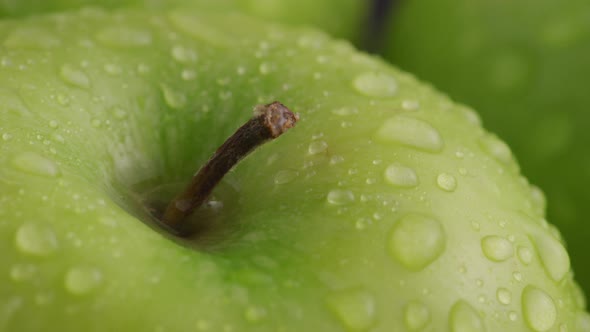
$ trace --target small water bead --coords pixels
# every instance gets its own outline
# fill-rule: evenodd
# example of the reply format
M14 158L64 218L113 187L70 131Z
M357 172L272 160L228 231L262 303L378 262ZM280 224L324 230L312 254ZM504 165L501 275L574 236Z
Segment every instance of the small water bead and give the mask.
M545 233L541 233L530 238L534 244L546 273L555 281L560 281L570 269L570 260L567 252L563 245L555 238Z
M29 49L47 49L59 46L61 42L55 35L48 31L38 28L28 27L30 28L20 28L10 32L6 39L4 40L3 45L8 48Z
M516 312L512 311L511 310L508 314L508 318L512 321L516 321L518 318L518 314Z
M16 232L15 241L17 247L22 253L38 256L48 256L56 252L59 246L57 238L51 226L47 224L33 223L27 223L20 226Z
M439 132L430 124L422 120L405 116L398 115L387 120L378 130L376 135L378 139L384 142L392 142L415 148L421 150L429 152L440 152L444 145L443 140Z
M364 73L356 77L353 82L353 85L356 90L362 94L371 97L391 97L397 94L398 84L396 79L389 75L383 73L367 72L369 73Z
M366 291L361 289L354 289L331 294L326 300L328 307L344 326L348 329L355 330L365 330L369 328L375 323L376 315L375 301L373 295Z
M512 295L512 294L508 289L500 287L500 288L497 289L496 296L498 301L502 304L507 305L511 303Z
M412 331L421 330L430 322L431 316L429 308L421 302L413 301L407 304L404 310L404 322L407 328Z
M446 236L440 222L432 218L426 216L415 214L410 214L397 221L394 225L390 234L388 248L393 257L401 264L408 269L413 271L417 271L421 270L437 259L444 251L446 240Z
M56 120L50 120L48 124L50 128L54 129L58 128L59 124Z
M122 68L119 66L115 64L105 64L103 67L106 73L110 75L115 76L120 75L122 72Z
M100 286L103 281L103 276L100 270L92 267L75 267L68 270L65 276L64 283L66 289L73 294L78 295L84 295L89 293Z
M37 272L37 267L32 264L16 264L11 268L10 272L10 276L13 281L17 282L21 282L30 280L34 277Z
M514 252L513 246L511 242L504 238L499 236L492 235L484 237L481 242L482 251L486 257L493 261L499 262L504 261L512 257Z
M450 328L451 332L472 332L483 331L485 330L482 319L474 308L470 304L463 300L458 300L452 307L450 313L450 320L449 318Z
M88 76L83 71L76 68L71 65L66 64L61 67L59 74L62 79L67 83L74 86L82 88L86 88L90 87L90 80Z
M254 306L247 308L245 312L244 311L244 316L246 320L252 323L256 323L261 321L262 320L267 317L267 312L265 308Z
M336 189L338 190L333 190L329 192L327 196L327 200L330 204L335 205L346 205L351 203L354 202L355 198L354 194L349 190L342 190Z
M542 290L534 286L529 285L524 288L522 295L522 310L524 318L528 326L535 331L547 331L553 327L556 321L557 315L557 310L553 299L546 293Z
M197 59L197 53L193 50L189 48L187 48L181 45L175 45L171 50L171 54L173 58L174 59L178 62L183 63L188 63L195 62Z
M328 143L324 141L315 141L311 143L310 144L308 148L308 153L312 155L320 154L325 152L328 148Z
M269 74L272 70L272 65L271 65L268 63L264 62L260 64L258 69L259 69L260 74L265 75Z
M183 107L187 104L187 99L186 95L180 92L173 90L170 86L163 84L161 86L161 90L163 94L166 104L170 107L174 109L179 109Z
M420 109L420 104L418 101L414 100L404 100L402 103L402 108L405 110L411 111L415 111Z
M12 165L18 170L31 174L48 177L56 177L61 174L59 168L55 162L40 155L36 153L32 152L24 152L19 154L12 159Z
M356 114L358 114L359 110L356 108L347 107L343 107L341 108L333 109L332 112L333 114L341 116L348 116Z
M181 73L181 78L186 81L192 80L196 78L197 74L196 71L195 71L191 69L183 69Z
M488 153L492 156L497 160L504 164L510 164L512 161L512 154L510 149L508 145L495 136L490 134L486 134L482 139L480 139L479 143L483 150Z
M290 170L284 170L277 172L274 177L274 184L279 185L286 184L292 182L297 176L297 172Z
M448 173L442 173L437 176L437 184L439 188L443 190L448 192L452 192L456 190L457 186L457 182L456 178L452 175Z
M523 264L528 265L530 264L532 260L534 255L533 251L529 248L523 246L519 246L517 249L517 254L519 258L519 259Z
M1 137L2 137L2 140L7 141L11 140L13 136L11 135L13 134L7 133L3 133Z
M387 182L395 186L408 188L417 186L419 181L418 180L418 176L412 168L396 163L388 166L385 171L384 176Z
M141 47L150 45L152 41L152 36L150 32L145 30L122 27L110 27L102 30L96 35L96 39L104 45L114 47Z
M521 282L523 279L523 277L521 273L517 271L514 271L512 275L515 281L516 280L517 282Z

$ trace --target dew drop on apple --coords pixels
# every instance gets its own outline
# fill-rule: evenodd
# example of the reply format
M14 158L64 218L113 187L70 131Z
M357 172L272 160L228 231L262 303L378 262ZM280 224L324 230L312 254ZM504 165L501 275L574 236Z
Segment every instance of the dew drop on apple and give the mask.
M401 264L408 269L414 271L421 270L437 259L443 253L445 248L446 236L440 222L433 218L416 214L410 214L397 221L394 225L390 234L388 248L393 257Z
M161 88L163 95L165 101L168 106L174 109L179 109L185 106L187 102L187 99L186 95L180 92L176 91L167 85L163 84L162 83Z
M97 40L104 45L112 47L122 48L133 47L138 47L150 45L152 41L152 36L150 32L145 30L121 27L108 27L99 32L96 36Z
M329 204L336 205L345 205L350 204L355 201L355 196L352 191L348 190L335 189L335 190L330 191L327 196L327 200Z
M553 327L556 321L557 315L557 310L553 299L544 291L534 286L530 285L524 288L522 295L522 307L524 320L529 327L535 331L547 331Z
M455 191L457 187L457 181L455 177L451 174L447 173L442 173L437 176L437 186L444 191L451 192Z
M334 293L328 296L326 300L328 306L330 310L344 326L345 328L353 330L365 330L369 328L375 323L376 317L376 309L375 300L372 294L362 289L352 289Z
M11 140L13 136L11 135L13 134L7 133L3 133L2 136L1 135L3 141L7 141Z
M513 256L514 251L512 243L508 240L500 236L491 235L485 237L481 240L481 244L482 250L485 256L490 260L498 262L506 260Z
M347 107L340 107L342 108L337 108L332 110L332 114L334 114L340 116L348 116L356 114L359 112L357 108Z
M71 293L77 295L83 295L89 293L100 286L103 281L103 277L102 273L99 269L92 267L74 267L69 269L66 273L64 281L64 285L66 289Z
M451 332L459 332L468 331L473 332L480 331L484 331L485 329L481 318L477 312L470 304L463 300L458 300L452 307L450 313L450 322Z
M297 176L297 172L290 170L282 170L278 172L277 172L274 177L274 182L276 185L280 185L289 183L293 181Z
M353 82L354 88L361 94L371 97L391 97L396 95L398 87L396 79L389 75L383 73L367 72L369 73L364 73L356 77Z
M324 141L315 141L311 143L310 144L308 148L308 153L312 155L324 153L328 148L328 143Z
M61 174L59 168L55 162L40 155L36 153L32 152L24 152L19 154L12 159L12 164L16 169L26 173L42 176L49 177L56 177Z
M521 246L520 245L517 249L517 255L519 259L523 264L528 265L530 264L532 260L534 255L533 250L527 247Z
M180 63L188 63L195 62L197 59L197 53L193 50L189 48L185 47L181 45L177 45L172 47L171 52L173 59Z
M512 160L512 154L510 149L507 144L502 141L494 135L487 134L481 139L480 139L479 143L483 150L488 153L492 156L497 160L504 164L509 164Z
M429 308L424 304L420 302L416 301L411 301L405 306L404 311L404 322L407 328L411 331L415 331L423 329L430 321L431 315Z
M531 239L534 244L542 264L547 274L555 281L560 281L570 269L570 260L567 252L563 245L556 239L550 235L545 233L541 233L531 238Z
M105 64L103 67L106 73L110 75L115 76L120 75L122 72L122 68L119 66L115 64L112 64L108 63L110 64Z
M419 101L406 99L407 100L402 101L402 108L405 110L411 111L415 111L420 109L420 103L418 102Z
M181 72L181 78L186 81L189 81L195 79L197 75L196 71L193 71L195 70L184 68Z
M54 120L50 120L48 124L50 128L54 129L58 128L59 124L58 121Z
M414 187L418 185L418 177L415 171L411 168L398 163L395 163L388 166L385 171L385 178L388 183L394 186L399 187L404 187L408 188L410 187Z
M252 307L247 308L243 315L248 322L255 323L259 322L267 317L267 312L265 308L254 306L250 306Z
M496 297L499 303L500 302L502 304L507 305L511 303L512 297L512 293L508 289L501 287L497 289L496 293Z
M71 65L65 63L60 69L59 75L63 81L70 85L82 88L88 88L90 85L90 80L86 73L79 69L78 69Z
M23 253L38 256L47 256L53 254L58 248L58 241L52 227L48 224L34 223L25 223L19 227L16 233L15 242L18 249Z
M17 282L21 282L30 280L34 277L37 272L37 267L32 264L24 263L26 264L17 264L13 266L10 270L10 276L13 281Z
M392 142L429 152L440 152L444 145L443 140L438 130L428 123L422 120L410 117L399 115L386 120L378 130L376 135L377 139L383 142Z

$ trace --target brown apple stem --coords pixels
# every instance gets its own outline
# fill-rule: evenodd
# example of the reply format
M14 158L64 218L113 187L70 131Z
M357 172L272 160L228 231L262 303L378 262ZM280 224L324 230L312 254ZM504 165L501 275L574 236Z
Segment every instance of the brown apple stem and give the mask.
M208 197L216 186L228 171L234 167L239 161L259 146L278 137L295 125L299 117L282 104L276 101L270 104L256 106L253 117L243 125L218 148L214 154L192 179L190 183L183 192L174 198L167 206L160 221L164 226L178 234L187 234L187 217L196 209L206 202Z

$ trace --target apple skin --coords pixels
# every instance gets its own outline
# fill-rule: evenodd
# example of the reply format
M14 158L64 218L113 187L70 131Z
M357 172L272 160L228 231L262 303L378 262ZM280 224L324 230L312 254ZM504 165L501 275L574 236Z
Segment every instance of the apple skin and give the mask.
M526 331L589 330L590 316L584 311L585 299L575 282L558 231L544 220L542 200L520 174L508 147L480 126L477 114L380 60L355 51L347 42L333 40L315 30L287 28L234 14L84 10L80 12L0 21L0 100L0 252L0 331L363 331L448 330ZM219 145L250 116L253 105L279 100L302 116L297 126L278 140L265 145L240 163L215 192L216 205L210 230L193 240L181 241L156 230L137 209L135 198L149 189L187 181Z
M572 257L576 278L586 292L590 295L590 231L588 195L590 184L590 156L587 152L590 139L590 95L586 92L590 81L590 26L588 22L590 2L573 0L559 1L517 1L505 2L491 1L429 0L403 2L392 17L387 37L388 43L384 53L391 62L432 83L458 101L471 105L480 112L485 126L507 141L514 150L522 167L522 172L546 193L548 204L548 219L557 225L562 232Z
M53 11L59 11L83 8L89 6L108 8L135 7L159 10L179 7L186 8L196 8L224 12L236 10L270 21L296 25L310 25L322 29L335 37L342 38L358 42L364 25L369 16L371 1L363 0L269 0L49 0L1 0L0 5L0 17L5 16L13 17Z

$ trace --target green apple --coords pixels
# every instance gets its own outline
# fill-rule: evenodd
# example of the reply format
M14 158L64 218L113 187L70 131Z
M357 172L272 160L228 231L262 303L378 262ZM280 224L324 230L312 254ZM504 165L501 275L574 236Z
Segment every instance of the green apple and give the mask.
M135 7L157 9L181 7L186 8L206 8L207 10L224 11L238 10L266 20L297 25L312 25L325 31L336 37L357 41L361 36L363 25L368 18L371 2L366 0L273 0L0 0L0 16L22 16L30 14L79 8L86 6L98 6L106 8Z
M356 51L347 42L335 41L315 30L288 28L233 14L180 11L165 12L84 10L80 12L0 21L0 252L0 331L377 331L438 330L463 331L588 331L590 327L584 296L574 282L567 253L556 229L544 220L542 199L520 174L508 146L481 128L476 113L379 60ZM170 197L170 189L186 182L233 131L251 116L254 105L279 100L301 116L298 126L241 161L214 192L206 218L211 227L189 239L179 239L158 229L141 211L141 204Z
M473 106L481 113L485 126L497 133L513 147L525 174L546 192L548 199L548 218L560 228L570 250L577 280L590 295L590 241L590 224L587 220L590 210L588 203L590 180L590 156L587 145L590 140L590 95L587 91L590 81L590 26L588 18L590 2L584 0L548 1L434 1L406 1L392 18L388 39L387 58L397 65L433 83L459 101Z

